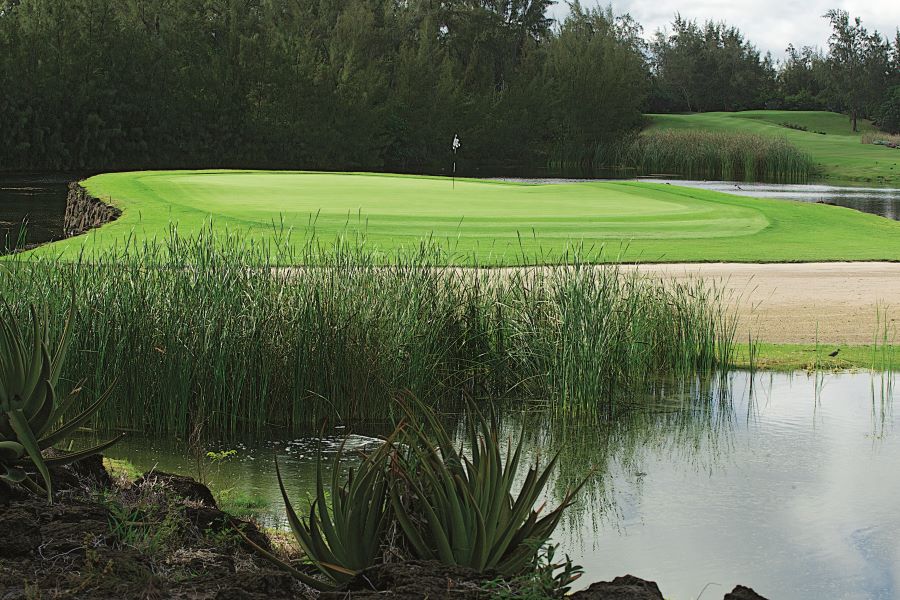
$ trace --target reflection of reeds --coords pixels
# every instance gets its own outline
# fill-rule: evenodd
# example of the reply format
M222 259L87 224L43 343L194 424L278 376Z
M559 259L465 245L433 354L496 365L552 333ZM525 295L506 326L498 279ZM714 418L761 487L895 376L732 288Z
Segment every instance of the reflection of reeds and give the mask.
M797 181L805 181L813 171L813 163L809 155L801 151L785 139L780 137L737 132L721 132L697 130L659 129L647 131L640 135L631 145L625 159L626 163L645 173L675 173L688 178L695 177L731 180Z
M734 406L749 397L745 389L737 399L732 393L749 377L743 373L733 373L692 378L662 377L647 391L636 393L632 402L620 404L612 418L598 422L558 418L539 411L504 411L504 427L511 432L517 431L525 422L528 446L535 453L561 448L558 466L549 491L549 498L557 501L588 472L592 473L578 503L570 509L563 527L575 533L586 531L585 522L598 528L604 521L616 525L622 491L617 486L639 490L645 470L657 457L667 457L685 468L707 473L721 465L721 461L732 449L734 430L738 421ZM748 400L748 411L754 401Z
M591 266L570 258L556 266L522 269L463 269L439 266L447 261L442 249L428 245L386 256L363 244L312 242L298 254L287 241L261 246L227 233L210 234L187 238L174 233L162 243L108 251L73 262L35 258L5 262L0 270L0 293L22 312L27 301L47 298L54 313L61 313L74 286L78 308L68 380L86 374L88 390L104 390L117 376L120 391L102 410L99 425L184 434L200 419L212 435L301 427L326 416L341 420L386 420L386 399L402 388L433 401L458 401L461 397L539 399L556 410L585 416L613 410L629 391L662 373L692 373L719 369L731 359L734 326L716 292L699 282L671 285L611 266ZM274 267L285 264L309 265L288 270Z

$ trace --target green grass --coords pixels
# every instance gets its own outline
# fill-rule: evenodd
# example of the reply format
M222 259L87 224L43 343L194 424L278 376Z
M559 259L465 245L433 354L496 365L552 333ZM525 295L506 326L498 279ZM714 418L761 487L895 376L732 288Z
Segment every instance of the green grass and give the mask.
M96 426L185 434L202 422L206 434L258 433L315 426L323 416L338 422L385 422L388 400L404 389L431 402L458 403L464 398L513 400L544 405L567 416L612 416L634 399L630 392L662 376L715 372L730 359L735 320L725 313L718 291L698 281L672 284L611 266L589 267L570 258L556 267L512 271L441 268L444 252L431 246L385 256L361 246L311 247L307 256L296 256L286 243L253 246L242 237L207 231L193 238L174 233L162 244L113 251L85 262L19 255L0 263L0 294L23 316L29 301L48 302L51 316L63 315L73 291L77 308L72 345L61 381L61 394L85 377L83 404L117 381L117 388L98 415ZM319 266L288 271L271 268L284 254Z
M24 256L61 256L68 259L166 238L174 225L181 234L199 235L211 220L216 231L238 233L245 239L291 246L295 252L279 259L295 265L309 258L308 246L317 239L333 240L339 235L388 255L397 250L417 248L426 238L438 242L446 252L441 264L485 265L544 264L580 250L579 260L645 262L718 261L757 262L868 260L900 260L900 223L840 207L741 197L710 191L639 182L596 182L561 185L533 185L458 180L454 190L447 178L349 174L214 171L210 172L148 172L105 174L88 179L84 184L92 193L124 209L121 219L83 235L42 247Z
M873 344L867 345L843 345L824 342L817 344L782 344L756 343L754 361L750 361L750 349L748 344L736 344L734 357L732 365L736 368L745 369L751 368L778 371L815 370L837 371L870 369L876 371L889 371L900 367L900 355L896 354L897 347L892 345ZM838 356L832 357L828 355L835 350L839 350Z
M650 129L683 129L738 132L782 137L811 156L821 177L832 182L865 182L895 185L900 182L900 151L881 146L861 143L861 134L873 129L870 123L860 120L860 133L853 133L847 116L834 113L811 111L764 111L723 112L671 115L649 115L651 122ZM809 131L800 131L783 127L782 122L805 126ZM814 132L821 131L825 136Z

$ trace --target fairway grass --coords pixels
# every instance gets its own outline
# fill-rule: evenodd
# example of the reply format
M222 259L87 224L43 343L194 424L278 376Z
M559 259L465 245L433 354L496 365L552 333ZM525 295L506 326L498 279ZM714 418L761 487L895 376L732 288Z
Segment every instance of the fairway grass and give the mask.
M688 129L718 131L728 131L781 136L812 157L818 171L817 175L833 183L846 182L864 182L889 185L900 184L900 151L882 146L861 143L861 133L874 130L870 123L860 119L860 132L853 134L848 116L835 113L816 111L760 111L720 112L668 115L648 115L651 121L650 129ZM785 127L784 123L806 127L809 131L802 131Z
M73 257L131 244L165 240L174 227L182 235L199 234L210 226L265 243L290 236L289 244L301 249L314 240L330 243L341 237L385 253L414 248L426 239L445 247L447 264L488 266L557 263L567 255L588 262L782 262L900 260L900 223L840 207L741 197L716 192L641 182L594 182L542 185L457 179L455 186L447 178L366 174L228 171L121 172L94 176L82 183L92 194L124 210L121 218L90 233L37 248L34 255Z

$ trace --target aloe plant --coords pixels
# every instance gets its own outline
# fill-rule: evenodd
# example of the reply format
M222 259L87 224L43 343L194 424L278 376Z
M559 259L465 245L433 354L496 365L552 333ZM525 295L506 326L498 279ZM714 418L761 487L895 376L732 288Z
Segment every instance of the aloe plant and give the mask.
M350 469L345 482L341 483L340 466L344 448L343 443L332 463L330 486L327 492L323 476L321 454L317 460L316 493L310 504L308 517L301 519L293 507L285 488L280 468L276 459L276 471L289 525L298 544L312 563L324 576L325 580L313 578L264 550L245 537L247 541L266 557L291 573L306 584L320 590L333 589L375 563L381 554L383 537L391 520L391 510L388 493L388 459L393 447L393 435L373 452L364 456L356 469Z
M56 387L71 337L74 308L73 301L60 338L51 351L48 316L45 308L41 313L32 305L30 309L32 332L30 338L23 333L11 308L4 302L0 316L0 479L20 485L34 492L47 494L48 502L52 502L53 491L48 467L74 462L101 451L118 441L119 437L89 449L53 458L44 457L42 452L68 437L94 414L109 396L112 388L71 420L62 420L73 404L77 395L73 394L63 402L57 402ZM40 485L32 479L28 472L33 469L40 473L44 486Z
M385 532L396 523L411 553L417 558L470 567L479 571L494 570L507 575L517 575L533 565L539 548L546 543L583 484L570 491L556 508L542 515L542 508L535 508L557 461L558 454L542 469L536 462L529 468L518 494L512 493L523 450L521 435L514 447L510 441L503 459L497 419L484 417L472 407L468 428L471 459L455 447L452 438L431 409L420 402L414 411L405 407L406 419L378 449L362 458L362 463L341 482L340 465L344 445L333 460L330 485L330 505L324 482L321 455L317 462L316 492L306 518L299 517L289 500L276 459L276 470L289 524L299 545L325 579L314 578L243 538L265 556L317 590L335 588L379 560Z
M558 458L558 452L542 470L536 461L529 469L518 493L513 493L514 481L520 464L523 446L521 433L515 447L509 442L504 460L497 421L493 415L489 420L471 407L467 429L471 458L456 448L450 435L432 411L420 403L417 411L425 415L427 431L409 409L404 443L407 449L402 463L406 488L412 492L412 501L406 503L412 510L406 509L401 486L392 486L391 497L395 515L412 550L418 558L438 560L449 565L462 565L479 571L492 570L508 575L520 574L533 562L536 552L549 538L584 483L569 491L558 506L542 515L542 507L536 508ZM408 515L417 514L421 523L417 523Z

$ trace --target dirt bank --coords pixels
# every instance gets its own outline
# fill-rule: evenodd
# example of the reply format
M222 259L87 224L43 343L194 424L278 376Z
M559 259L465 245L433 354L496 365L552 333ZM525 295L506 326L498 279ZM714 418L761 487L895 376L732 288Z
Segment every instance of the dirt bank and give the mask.
M48 507L45 498L32 496L0 480L0 598L5 600L56 599L117 600L121 598L203 600L418 600L422 598L462 600L527 599L555 596L537 595L536 579L502 579L495 573L478 573L465 568L413 560L383 563L363 571L340 591L318 594L267 562L234 531L237 526L254 543L289 560L298 557L295 551L277 550L253 523L236 519L219 510L209 489L188 477L158 472L147 473L136 481L112 480L97 455L73 467L55 468L51 474L57 491L55 503ZM664 600L656 583L625 575L610 582L598 582L570 597L574 600ZM766 600L747 588L737 587L725 600Z
M730 293L739 318L738 341L746 341L749 332L758 341L776 343L814 343L818 337L819 342L853 344L872 343L877 331L880 336L885 324L878 319L887 315L891 330L900 311L896 310L897 300L900 296L900 263L870 262L839 262L829 263L750 264L734 263L707 263L643 265L635 267L642 273L679 279L698 278L718 282Z

